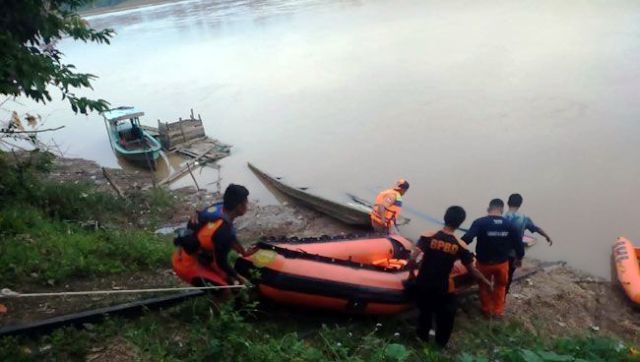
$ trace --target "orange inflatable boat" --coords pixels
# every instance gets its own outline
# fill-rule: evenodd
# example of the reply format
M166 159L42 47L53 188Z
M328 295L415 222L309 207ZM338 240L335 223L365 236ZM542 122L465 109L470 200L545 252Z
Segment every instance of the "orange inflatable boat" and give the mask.
M635 248L629 240L623 237L619 237L613 245L613 258L615 263L618 281L619 281L628 297L636 304L640 304L640 248Z
M376 314L392 314L407 310L412 304L402 283L408 279L409 272L406 267L413 243L401 236L392 234L391 236L356 236L349 238L331 238L327 236L318 238L296 239L267 239L257 244L259 250L250 256L238 259L236 266L237 271L246 277L258 276L256 281L259 291L263 296L279 303L335 310L353 313ZM451 275L451 280L455 290L462 290L471 285L468 273L464 265L457 263Z

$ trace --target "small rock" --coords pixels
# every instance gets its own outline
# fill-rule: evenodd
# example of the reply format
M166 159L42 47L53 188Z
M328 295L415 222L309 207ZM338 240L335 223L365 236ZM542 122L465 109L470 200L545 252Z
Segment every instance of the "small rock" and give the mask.
M82 326L86 329L90 331L94 329L96 327L93 324L89 323L83 323Z
M39 277L38 273L36 273L34 272L29 275L33 278L37 278Z
M533 286L534 283L533 282L530 278L526 278L528 279L525 279L525 283L526 282L528 286Z
M55 281L52 279L48 279L47 282L48 285L53 286L55 285Z
M598 332L600 329L598 326L592 325L591 328L593 331Z
M563 328L567 326L567 324L563 322L559 321L557 323L560 327L564 327Z
M45 352L51 350L52 346L50 345L47 345L43 346L39 348L39 352Z

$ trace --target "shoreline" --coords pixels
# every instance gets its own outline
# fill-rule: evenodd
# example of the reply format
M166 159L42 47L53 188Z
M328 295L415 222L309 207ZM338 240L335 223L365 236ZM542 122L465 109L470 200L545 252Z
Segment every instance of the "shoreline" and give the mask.
M147 7L147 6L162 5L173 3L177 3L188 0L128 0L115 5L99 7L83 10L79 12L81 17L87 17L112 13L123 11L132 10Z

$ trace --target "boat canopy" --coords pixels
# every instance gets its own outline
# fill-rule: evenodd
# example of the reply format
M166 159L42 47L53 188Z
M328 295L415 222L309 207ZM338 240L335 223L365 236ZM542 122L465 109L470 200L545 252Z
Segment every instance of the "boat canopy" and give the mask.
M145 113L133 107L119 107L117 108L111 109L102 113L103 117L108 121L112 122L116 122L121 120L125 120L137 118L143 116Z

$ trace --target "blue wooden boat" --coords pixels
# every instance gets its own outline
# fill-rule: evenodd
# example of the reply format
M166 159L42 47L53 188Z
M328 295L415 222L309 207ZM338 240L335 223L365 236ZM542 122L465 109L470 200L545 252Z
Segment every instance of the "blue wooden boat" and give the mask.
M155 162L160 155L161 147L160 142L153 137L145 130L141 127L139 118L145 113L132 107L119 107L103 112L102 114L104 118L111 145L115 153L131 162L148 167L155 168Z

